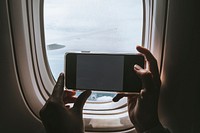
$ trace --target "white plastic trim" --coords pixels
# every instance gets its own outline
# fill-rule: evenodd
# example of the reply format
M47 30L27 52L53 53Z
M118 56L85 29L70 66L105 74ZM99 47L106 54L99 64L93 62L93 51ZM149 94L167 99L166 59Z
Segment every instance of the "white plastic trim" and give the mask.
M17 0L19 1L14 0L10 0L9 3L11 26L12 33L13 39L13 43L14 47L17 70L20 83L24 98L26 100L27 104L30 108L29 108L35 116L39 116L39 111L44 104L45 102L38 88L38 84L36 80L35 73L32 60L32 54L30 42L28 19L27 18L27 4L25 0Z
M34 115L39 118L39 111L42 107L48 97L48 93L51 93L55 82L49 68L44 47L45 39L44 40L43 11L43 0L10 0L9 3L10 15L12 27L11 27L13 38L15 57L17 64L17 71L25 101ZM94 110L95 106L90 103L85 105L84 115L86 126L86 130L91 131L97 130L102 131L113 130L117 131L118 130L122 131L123 130L133 128L133 126L129 120L127 112L126 99L122 99L121 103L111 103L99 104L98 106L104 107L104 111L100 111ZM164 36L165 22L166 18L167 0L160 1L158 0L144 0L145 4L144 19L143 36L143 45L147 47L151 46L151 50L159 61L159 64L161 64L162 54L162 47ZM116 126L110 127L109 126L117 122L118 122L120 121L122 125L117 127ZM100 125L95 125L96 121ZM121 108L116 108L120 105ZM92 120L92 123L87 123ZM110 107L118 109L111 109ZM108 120L112 118L112 121Z
M152 22L152 26L151 37L150 46L149 48L154 55L157 60L159 69L161 70L162 66L162 58L165 39L165 32L167 20L168 1L169 0L154 0L153 7Z

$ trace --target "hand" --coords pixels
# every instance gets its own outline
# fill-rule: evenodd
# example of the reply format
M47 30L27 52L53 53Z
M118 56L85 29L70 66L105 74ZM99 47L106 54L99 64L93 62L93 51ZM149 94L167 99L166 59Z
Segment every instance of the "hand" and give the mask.
M46 103L43 107L40 112L40 116L47 133L83 133L84 131L84 126L82 116L82 110L85 103L87 99L90 95L92 91L86 91L81 94L78 98L72 97L76 94L75 93L74 91L70 91L66 90L64 93L64 74L61 73L55 86L52 94L49 98ZM64 105L68 103L74 103L74 105L71 109L68 105L66 106Z
M144 69L137 65L134 66L134 70L139 77L141 78L143 86L143 89L141 90L139 95L135 95L127 94L129 95L121 94L117 94L113 99L113 101L117 101L123 97L126 96L128 97L128 108L129 116L131 121L134 125L138 133L139 132L143 132L154 127L159 124L160 124L157 111L158 107L158 102L160 90L161 82L159 73L156 59L154 57L150 52L150 51L140 46L137 46L137 50L142 54L143 54L146 60L147 67L148 68Z

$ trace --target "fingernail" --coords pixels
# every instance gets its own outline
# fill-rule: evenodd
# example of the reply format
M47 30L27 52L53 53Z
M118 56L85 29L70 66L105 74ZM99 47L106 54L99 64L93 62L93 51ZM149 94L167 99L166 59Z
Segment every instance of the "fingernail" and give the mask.
M141 68L139 65L135 64L134 67L135 70L140 70Z
M92 91L90 90L86 90L86 95L91 95Z
M141 47L140 45L137 45L136 48Z
M59 76L63 76L64 74L62 71Z
M114 102L118 102L119 100L115 97L111 100Z
M137 45L136 48L137 50L143 47L141 45Z

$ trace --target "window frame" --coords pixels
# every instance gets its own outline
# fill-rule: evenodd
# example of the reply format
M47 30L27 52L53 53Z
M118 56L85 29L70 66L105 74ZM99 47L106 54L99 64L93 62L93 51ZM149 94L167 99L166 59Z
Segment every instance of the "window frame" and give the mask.
M118 109L120 107L125 106L126 101L127 103L126 98L122 99L121 101L117 103L111 102L113 101L107 102L97 102L95 103L99 105L97 106L103 109L102 112L103 110L106 111L110 110L112 111ZM85 107L84 108L84 109L89 110L90 107L90 110L96 110L96 108L93 103L89 102L87 102L87 106ZM48 78L51 78L52 82L53 80L55 85L55 80L52 75ZM142 0L143 6L144 8L145 6L145 4L144 3L148 0ZM143 22L145 22L145 17L143 17ZM43 48L43 52L45 52L46 54L45 48ZM52 90L48 91L50 90L45 90L49 92L48 93L52 93L49 91L53 91ZM40 11L42 12L41 15L43 15L43 10ZM145 37L142 37L142 44L143 42L143 38ZM40 43L45 42L45 40L44 40ZM44 21L42 17L41 20L42 21ZM50 70L49 66L47 66L49 70ZM42 10L43 6L43 4L41 7ZM142 33L144 30L145 29L142 29ZM144 11L143 9L143 15L144 13L145 9ZM41 3L44 4L44 3L45 2ZM42 22L43 24L45 23L43 22ZM148 27L147 25L146 27ZM144 23L143 24L144 26ZM43 26L44 28L44 25ZM43 32L44 34L44 31Z
M27 102L27 107L34 117L40 121L39 116L39 111L43 106L51 93L44 88L51 88L52 92L55 81L51 73L50 69L48 65L47 56L45 50L45 44L43 18L43 0L26 0L28 1L20 0L12 0L7 3L9 3L9 9L11 24L11 31L12 31L14 54L16 63L18 79L19 79L23 98L26 104ZM151 50L156 56L158 63L161 69L162 63L162 56L165 40L165 31L167 19L167 14L168 0L163 0L163 2L156 0L143 0L144 4L144 12L143 29L143 45ZM117 117L113 121L121 119L125 119L128 120L127 105L123 104L121 108L116 109L112 110L106 109L107 113L104 113L96 111L95 119L101 119L100 123L103 122L102 118L106 119ZM134 130L133 125L129 122L125 121L126 127L122 127L116 128L117 127L110 128L110 131L119 131L121 132L127 130ZM84 112L85 123L93 118L94 120L94 111L89 110L85 109ZM89 125L86 125L86 131L107 131L108 127L95 128L87 127ZM155 14L159 12L161 14Z

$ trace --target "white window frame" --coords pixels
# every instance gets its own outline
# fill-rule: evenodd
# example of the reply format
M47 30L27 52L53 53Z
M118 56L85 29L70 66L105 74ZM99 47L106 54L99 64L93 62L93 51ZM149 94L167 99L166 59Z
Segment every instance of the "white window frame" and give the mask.
M29 111L32 113L35 118L39 120L39 111L45 103L48 98L50 93L46 88L51 88L52 92L55 81L51 73L48 63L45 50L44 28L43 17L43 0L9 0L9 10L11 23L11 27L14 47L15 58L17 65L17 73L24 99L28 106ZM158 61L159 66L162 67L162 53L164 45L165 37L165 27L167 18L167 14L168 0L143 0L145 4L144 5L144 11L143 36L143 45L151 50L154 54ZM90 132L95 131L102 131L131 132L134 130L133 126L130 122L128 116L127 110L126 99L124 98L118 103L103 103L107 106L102 106L104 111L98 110L87 110L87 106L92 106L92 103L86 104L84 112L84 118L86 125L86 131ZM116 121L120 121L123 126L114 125L112 124L116 124ZM91 127L89 124L94 125L93 124L98 124ZM89 123L87 122L92 120L93 123ZM114 108L110 109L111 105ZM101 106L100 104L97 106Z

